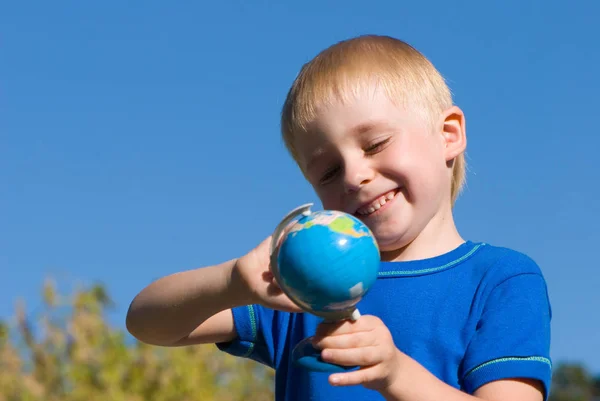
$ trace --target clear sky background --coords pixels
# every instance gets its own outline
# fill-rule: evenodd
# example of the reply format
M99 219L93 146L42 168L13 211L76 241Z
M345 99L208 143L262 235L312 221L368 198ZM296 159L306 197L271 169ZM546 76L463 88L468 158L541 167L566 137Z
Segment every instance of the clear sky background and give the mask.
M85 1L58 1L3 1L0 6L0 270L0 320L9 318L19 297L25 298L30 312L40 306L40 289L45 278L52 275L65 290L79 283L104 282L117 305L109 319L122 328L128 304L137 292L155 278L181 270L220 262L243 254L266 237L289 209L309 201L321 206L284 149L279 136L279 115L284 96L302 64L328 45L364 33L388 34L408 41L431 59L447 80L467 117L469 183L455 210L458 227L465 238L514 248L535 258L547 278L554 313L552 355L555 361L579 361L600 374L600 269L592 254L599 250L599 169L600 13L600 1L505 0L501 1L274 1Z

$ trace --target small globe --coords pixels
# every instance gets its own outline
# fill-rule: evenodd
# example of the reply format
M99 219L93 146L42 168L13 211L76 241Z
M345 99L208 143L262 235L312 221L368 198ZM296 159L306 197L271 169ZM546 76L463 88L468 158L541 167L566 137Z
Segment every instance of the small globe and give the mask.
M380 263L380 255L377 243L370 229L358 219L347 213L326 210L307 213L292 221L283 231L279 244L276 260L279 277L279 284L289 297L304 309L317 315L325 315L329 313L351 312L376 281Z

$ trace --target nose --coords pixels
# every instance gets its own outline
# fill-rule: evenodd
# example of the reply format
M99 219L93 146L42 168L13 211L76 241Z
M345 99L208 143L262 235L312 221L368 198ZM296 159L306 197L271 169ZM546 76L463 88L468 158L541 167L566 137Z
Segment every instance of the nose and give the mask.
M360 159L348 160L344 167L344 191L347 193L351 193L356 192L373 180L375 174L373 169L368 160L361 158Z

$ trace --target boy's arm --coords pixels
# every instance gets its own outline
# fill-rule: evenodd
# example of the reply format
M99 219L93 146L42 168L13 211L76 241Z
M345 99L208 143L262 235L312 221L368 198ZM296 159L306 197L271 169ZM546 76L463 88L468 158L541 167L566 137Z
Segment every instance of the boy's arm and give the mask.
M132 335L145 343L164 346L176 346L203 343L216 343L227 342L236 338L232 308L246 305L259 304L268 308L290 312L298 312L302 311L278 287L269 268L271 238L267 237L255 248L242 257L221 264L173 274L155 281L141 291L131 303L126 320L127 328Z
M501 380L489 383L484 385L475 391L474 395L479 398L491 401L510 400L543 401L544 387L540 381L531 379L508 379L506 380Z
M228 341L236 337L231 308L251 303L250 295L234 272L237 260L231 260L221 264L173 274L156 280L140 292L131 303L126 320L127 328L131 334L142 342L163 346L173 346Z
M365 315L356 321L336 323L324 323L319 326L314 338L314 345L322 351L322 357L325 361L346 366L360 365L361 369L343 373L334 373L328 378L331 384L337 386L346 386L362 384L366 387L378 391L389 401L474 401L478 400L497 401L540 401L544 399L545 388L542 380L525 378L515 379L509 378L492 380L478 387L471 395L443 382L418 362L398 349L395 344L389 330L379 318L369 315Z
M390 387L380 393L389 401L401 400L406 401L418 400L423 401L475 401L479 400L492 401L542 401L544 397L544 386L540 381L529 379L510 379L494 381L482 386L471 395L457 389L443 382L432 374L417 362L407 357L402 361L404 367L399 374L398 380Z
M232 341L237 337L237 333L231 308L217 313L201 324L188 335L187 336L172 344L173 347L211 343L224 343Z
M322 349L322 358L327 361L348 366L359 365L362 369L345 373L336 373L330 376L330 383L343 386L361 384L379 391L387 400L416 401L465 401L482 399L492 401L540 401L548 398L551 378L551 363L549 355L551 311L545 281L535 265L525 266L518 273L508 277L504 274L490 286L485 296L476 331L469 342L458 373L461 391L445 383L412 358L399 350L396 346L387 327L377 318L366 315L354 322L345 322L334 325L322 325L317 331L316 345Z

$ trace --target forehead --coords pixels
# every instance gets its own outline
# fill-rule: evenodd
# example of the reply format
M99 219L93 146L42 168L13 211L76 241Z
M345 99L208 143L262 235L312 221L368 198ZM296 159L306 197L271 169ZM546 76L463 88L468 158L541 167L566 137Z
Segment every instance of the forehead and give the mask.
M319 107L316 111L314 117L306 126L306 130L295 137L295 144L302 168L307 168L314 159L327 152L350 143L361 142L367 140L372 136L383 132L401 129L414 119L414 115L405 108L398 105L391 101L388 95L380 89L374 89L341 99L337 99Z

